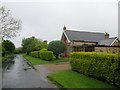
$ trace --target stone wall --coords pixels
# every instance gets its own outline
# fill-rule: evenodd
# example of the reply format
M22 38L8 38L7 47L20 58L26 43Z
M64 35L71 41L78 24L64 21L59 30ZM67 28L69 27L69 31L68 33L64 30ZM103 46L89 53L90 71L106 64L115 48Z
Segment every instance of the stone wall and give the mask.
M120 47L114 47L110 46L112 47L108 46L109 47L105 46L106 47L102 46L104 47L95 47L95 52L99 52L112 53L120 53Z
M120 42L114 42L112 46L120 46Z

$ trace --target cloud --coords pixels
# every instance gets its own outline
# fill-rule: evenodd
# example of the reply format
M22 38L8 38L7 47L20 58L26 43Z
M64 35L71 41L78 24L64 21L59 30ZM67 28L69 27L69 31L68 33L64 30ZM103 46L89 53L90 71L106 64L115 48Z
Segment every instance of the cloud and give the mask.
M106 32L110 33L111 36L117 36L118 32L118 10L117 3L115 2L107 2L99 3L93 2L82 2L78 3L74 2L59 3L53 2L32 2L34 3L28 2L23 2L19 3L15 2L9 2L1 4L4 5L9 9L10 9L12 14L15 16L13 17L19 18L22 20L23 24L23 30L21 30L20 36L17 37L13 39L12 40L18 48L21 44L21 42L22 38L26 37L35 36L44 40L48 40L49 41L62 38L61 37L62 31L63 26L66 25L68 29L72 29L93 31L96 32L96 31L101 32Z

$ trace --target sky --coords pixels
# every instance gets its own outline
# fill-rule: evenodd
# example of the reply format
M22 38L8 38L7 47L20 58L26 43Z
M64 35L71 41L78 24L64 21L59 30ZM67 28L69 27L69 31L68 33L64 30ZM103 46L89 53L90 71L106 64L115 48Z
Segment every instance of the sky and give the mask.
M47 40L49 42L53 40L60 40L63 31L63 27L64 25L68 28L66 29L82 31L97 32L103 32L101 33L107 32L109 33L111 37L118 36L118 0L82 0L78 1L78 0L64 0L59 1L61 0L54 1L56 0L51 0L51 2L47 0L42 1L44 0L37 1L39 0L34 0L34 2L31 0L16 0L18 1L12 0L4 0L4 2L0 3L0 6L6 6L6 8L10 10L13 17L17 18L22 20L22 28L18 36L12 39L9 39L16 45L14 46L19 47L21 46L21 42L23 38L32 37L30 36L35 36L35 37L43 40Z

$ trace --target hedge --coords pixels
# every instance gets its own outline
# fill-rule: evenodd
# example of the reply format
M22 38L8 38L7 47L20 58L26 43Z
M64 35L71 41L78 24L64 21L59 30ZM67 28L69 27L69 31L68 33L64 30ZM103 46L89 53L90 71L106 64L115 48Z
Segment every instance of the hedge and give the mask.
M40 49L39 55L41 59L49 61L53 59L53 55L54 56L52 51L47 51L46 49L42 49L41 51Z
M30 52L30 56L32 56L38 58L39 58L39 51L32 51L34 52Z
M53 55L54 56L52 51L48 51L47 49L43 49L39 51L36 51L30 52L30 56L31 56L45 60L49 61L53 59Z
M112 85L114 85L118 87L120 87L120 56L117 54L100 53L93 52L74 52L70 54L70 58L71 58L70 62L72 69L73 70L83 74L89 76L99 79L103 81L105 81Z

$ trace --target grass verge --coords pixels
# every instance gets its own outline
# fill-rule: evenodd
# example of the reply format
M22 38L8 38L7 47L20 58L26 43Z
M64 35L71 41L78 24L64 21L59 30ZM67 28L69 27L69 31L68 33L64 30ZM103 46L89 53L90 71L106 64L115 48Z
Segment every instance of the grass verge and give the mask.
M29 61L30 63L34 65L43 64L49 64L49 62L44 60L42 60L38 58L32 57L28 55L23 55L25 59Z
M75 72L71 70L66 70L68 71L64 71L58 72L54 74L48 75L48 78L61 88L114 88L114 87L108 84L101 81L97 80L93 78L88 77L79 73Z
M50 61L46 61L39 58L37 58L27 55L23 55L25 59L29 61L30 63L34 65L45 64L50 64L54 63L65 62L69 61L68 58L61 58L54 60Z

